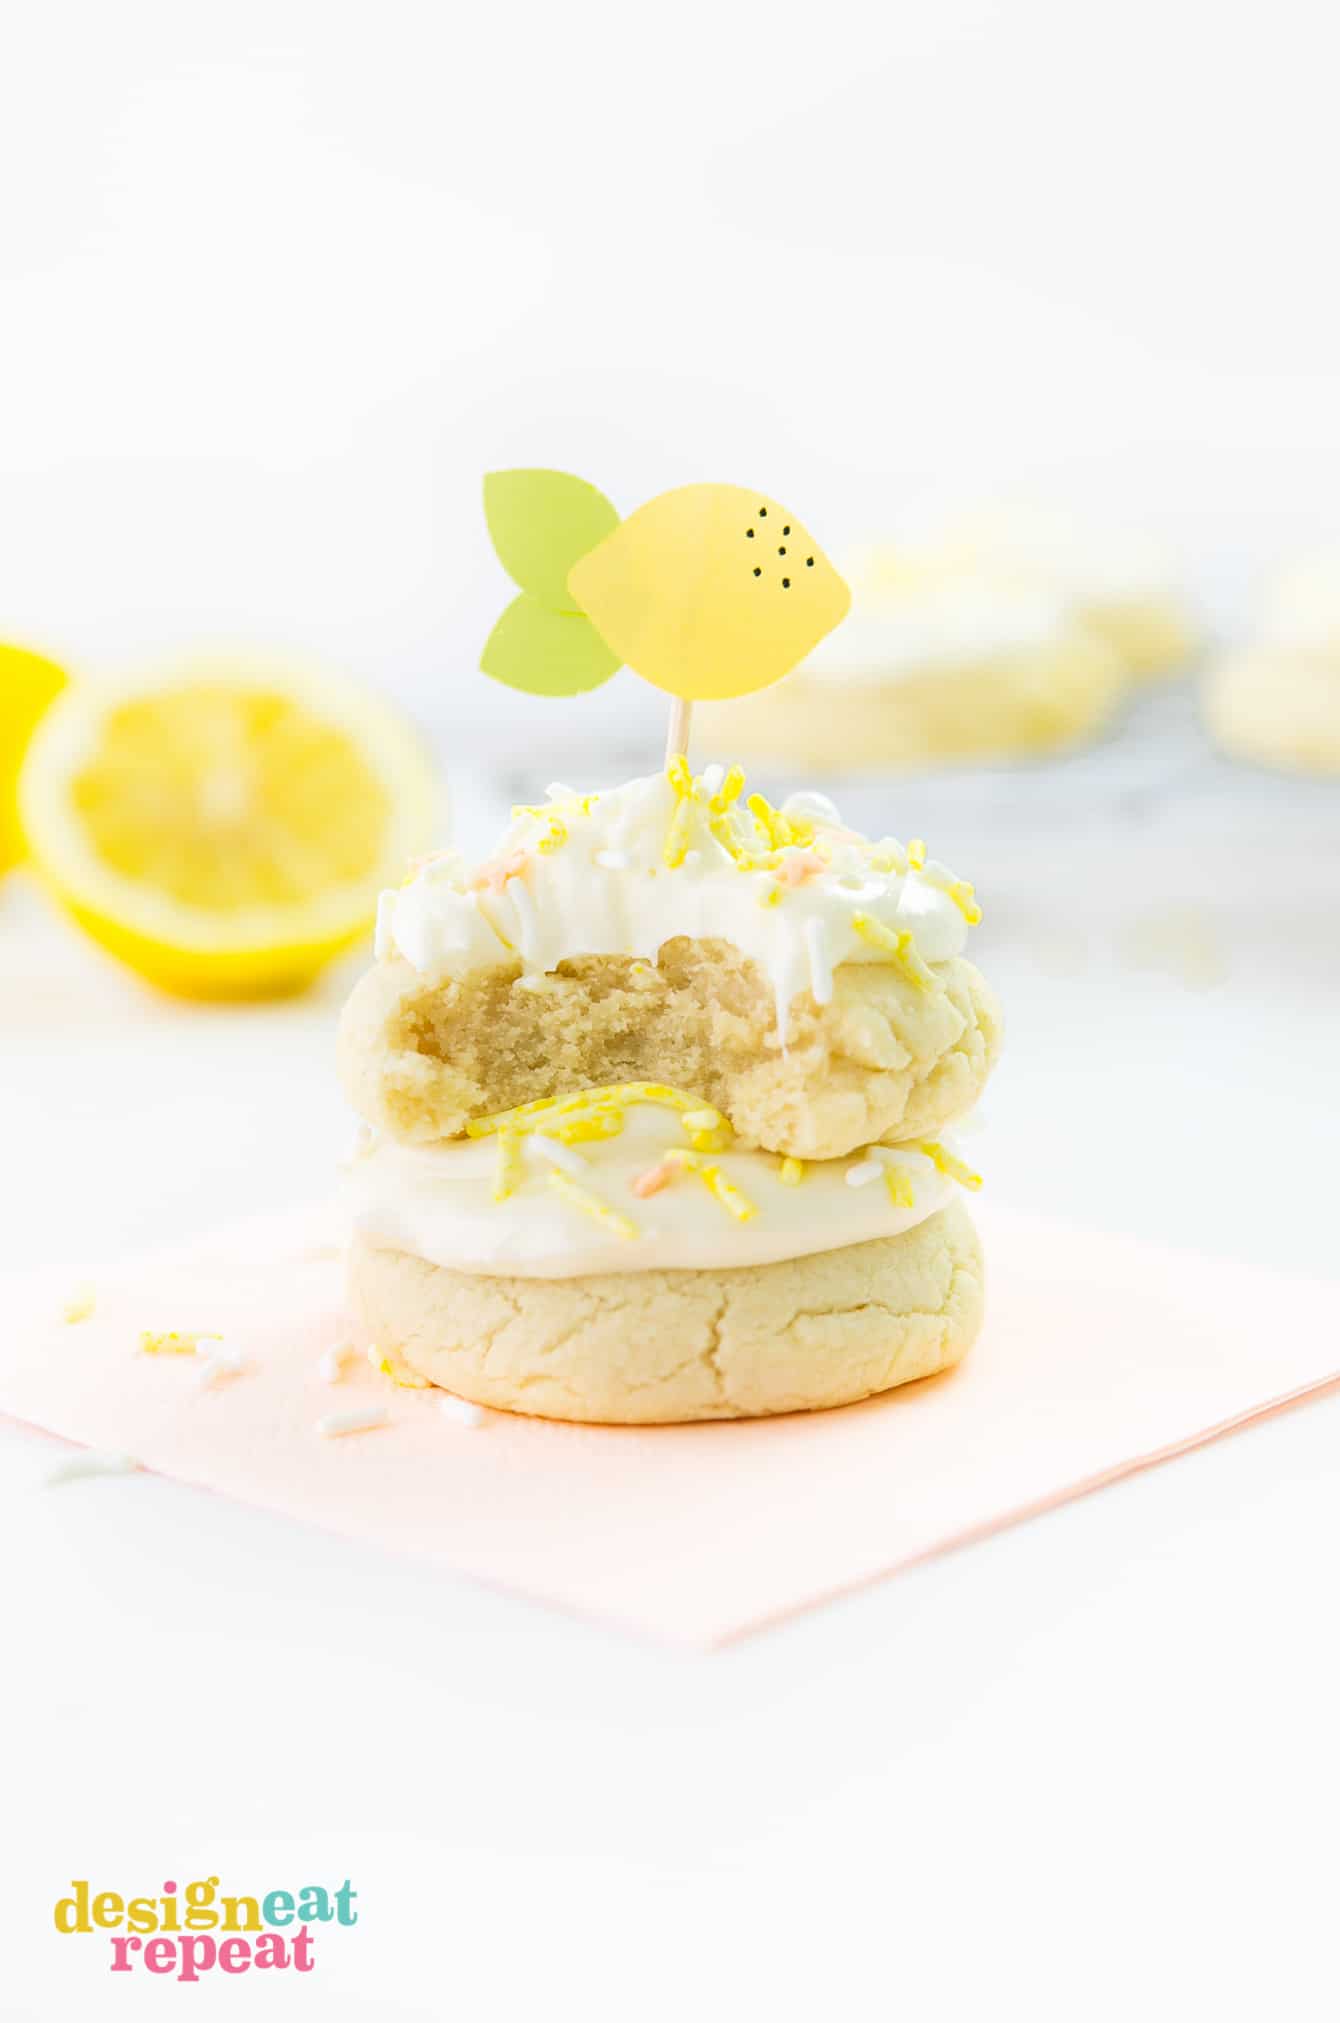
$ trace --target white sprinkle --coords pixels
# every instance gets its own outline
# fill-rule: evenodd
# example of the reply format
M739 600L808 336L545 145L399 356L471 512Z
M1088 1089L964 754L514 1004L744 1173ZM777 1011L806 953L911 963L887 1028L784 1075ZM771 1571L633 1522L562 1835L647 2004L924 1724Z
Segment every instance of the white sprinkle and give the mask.
M573 1149L542 1133L531 1133L522 1142L526 1154L543 1160L579 1180L589 1177L589 1169L586 1161Z
M629 869L630 859L625 851L605 848L593 852L593 861L598 867L610 870L621 871Z
M322 1416L316 1423L316 1430L323 1438L334 1438L383 1427L390 1423L389 1410L383 1406L370 1406Z
M812 820L825 826L842 827L842 819L836 806L831 799L821 793L805 791L792 794L782 804L781 813L787 817Z
M437 1400L439 1412L454 1423L470 1429L478 1429L485 1423L486 1413L478 1405L449 1393L442 1393Z
M579 798L575 789L561 782L552 782L545 789L547 798L551 801L558 802L574 800Z
M247 1367L246 1359L239 1350L231 1349L224 1345L212 1351L201 1360L197 1381L200 1389L211 1389L240 1375Z
M809 962L811 993L817 1003L822 1005L831 1002L833 995L833 977L826 927L823 921L815 916L806 921L804 932Z
M724 779L724 768L719 764L714 763L707 766L700 777L700 784L709 798L719 792Z
M879 1159L867 1158L848 1168L845 1175L846 1184L852 1187L861 1187L881 1177L884 1170L883 1163Z
M341 1381L347 1362L352 1358L354 1351L351 1344L344 1343L328 1349L322 1355L318 1366L321 1377L327 1384L334 1384Z
M701 853L698 849L688 849L683 857L680 868L695 869L700 865L702 860Z
M57 1486L70 1481L101 1476L116 1476L138 1471L142 1464L125 1453L113 1451L85 1450L69 1457L52 1468L43 1479L46 1486Z
M381 892L378 901L374 942L374 958L380 961L393 953L395 946L392 924L392 920L397 894L393 889Z
M897 1166L915 1177L934 1177L936 1170L933 1161L910 1145L900 1144L894 1146L874 1145L867 1147L865 1154L867 1159L879 1162L882 1167Z

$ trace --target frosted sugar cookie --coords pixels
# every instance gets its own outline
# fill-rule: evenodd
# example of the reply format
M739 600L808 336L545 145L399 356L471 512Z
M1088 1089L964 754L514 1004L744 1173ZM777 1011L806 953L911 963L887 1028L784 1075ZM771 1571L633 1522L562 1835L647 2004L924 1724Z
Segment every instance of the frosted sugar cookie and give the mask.
M1054 590L1067 597L1085 624L1112 647L1128 676L1140 681L1180 673L1200 647L1200 628L1170 560L1155 540L1137 531L1091 527L1070 512L1018 505L979 511L948 526L942 537L943 552L961 563Z
M736 1416L841 1403L948 1366L967 1350L980 1322L981 1257L957 1193L978 1181L946 1132L974 1103L999 1051L999 1020L990 991L962 951L979 911L971 888L914 844L858 837L819 795L777 809L717 767L695 778L680 758L664 772L600 794L554 788L544 804L519 810L496 851L476 870L452 852L428 860L382 906L377 964L355 989L341 1028L345 1086L374 1133L352 1170L352 1289L366 1335L423 1376L480 1403L562 1417L636 1421Z
M709 733L746 753L830 775L868 768L906 768L1050 753L1086 741L1106 728L1127 685L1120 653L1082 620L1072 599L1050 587L1020 582L974 567L873 550L849 572L854 598L853 614L783 681L762 693L702 711Z
M1340 552L1331 551L1305 558L1280 574L1266 601L1255 642L1208 672L1203 691L1204 715L1213 738L1232 755L1287 771L1328 775L1340 772Z

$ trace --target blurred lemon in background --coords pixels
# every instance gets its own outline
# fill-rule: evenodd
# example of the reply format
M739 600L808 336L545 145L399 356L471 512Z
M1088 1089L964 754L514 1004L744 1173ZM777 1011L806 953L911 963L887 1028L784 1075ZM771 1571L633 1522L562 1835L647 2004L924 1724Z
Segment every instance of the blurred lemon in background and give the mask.
M151 982L182 995L214 998L263 996L297 989L370 929L380 889L401 879L409 858L428 845L436 812L437 788L428 758L411 728L380 699L341 682L284 672L239 670L232 666L194 666L165 679L68 688L46 713L30 742L19 780L19 815L35 865L62 904L100 944Z
M16 793L20 767L35 725L57 694L66 686L67 677L60 668L40 655L19 647L0 644L0 872L8 868L23 855L23 837L17 814Z

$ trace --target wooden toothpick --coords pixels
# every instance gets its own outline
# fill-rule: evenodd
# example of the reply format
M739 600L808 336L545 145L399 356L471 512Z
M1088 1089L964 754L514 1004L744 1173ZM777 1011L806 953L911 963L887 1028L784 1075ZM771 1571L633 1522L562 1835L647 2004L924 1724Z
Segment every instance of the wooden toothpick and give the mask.
M667 768L675 757L682 756L687 759L692 705L690 701L676 697L672 702L666 743L665 762Z

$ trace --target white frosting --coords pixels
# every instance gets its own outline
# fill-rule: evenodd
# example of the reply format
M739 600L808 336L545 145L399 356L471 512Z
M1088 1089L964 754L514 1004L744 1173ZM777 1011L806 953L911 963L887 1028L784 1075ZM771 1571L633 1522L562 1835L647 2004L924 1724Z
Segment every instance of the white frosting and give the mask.
M654 1104L630 1106L621 1135L591 1144L554 1146L525 1140L515 1190L500 1202L493 1197L499 1157L497 1138L467 1139L420 1149L382 1140L358 1162L347 1183L355 1228L377 1246L400 1250L448 1269L484 1274L553 1279L613 1271L734 1268L794 1258L900 1233L944 1207L956 1184L915 1147L872 1147L849 1158L807 1163L796 1184L786 1184L778 1155L743 1150L715 1152L704 1157L755 1211L742 1221L711 1193L699 1172L684 1169L646 1199L633 1192L633 1182L659 1166L667 1149L687 1143L676 1113ZM631 1235L597 1219L549 1177L556 1170L637 1232ZM914 1192L912 1206L896 1206L882 1174L890 1163L904 1171Z
M897 934L909 931L920 959L935 964L962 952L968 931L964 908L948 889L953 875L934 863L912 870L900 844L872 845L842 826L830 804L813 795L789 804L793 818L807 825L779 844L776 810L762 818L735 804L726 813L711 806L721 787L720 768L709 768L687 798L659 773L599 794L553 799L537 809L519 811L493 857L473 880L456 852L428 860L383 909L383 941L423 973L455 976L520 955L526 973L538 980L565 959L586 954L654 960L663 943L680 936L723 939L755 962L771 981L783 1041L790 1000L803 989L825 1002L838 965L891 959L870 936L869 922Z
M824 680L893 682L926 672L1026 654L1058 643L1074 630L1073 608L1064 596L1035 585L1013 583L986 575L957 573L900 583L856 582L854 611L804 662L804 673Z

